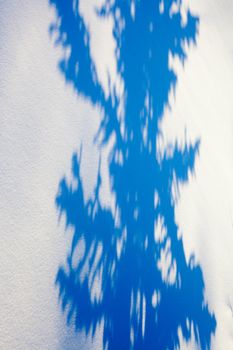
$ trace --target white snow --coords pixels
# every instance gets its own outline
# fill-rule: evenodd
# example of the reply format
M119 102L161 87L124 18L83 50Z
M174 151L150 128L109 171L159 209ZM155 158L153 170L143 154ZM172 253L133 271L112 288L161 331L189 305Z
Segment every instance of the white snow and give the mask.
M0 245L1 249L0 260L1 291L0 296L0 347L5 350L80 349L101 349L101 337L99 332L93 343L81 334L78 338L71 328L67 328L57 300L57 291L54 285L57 268L65 259L70 233L64 234L64 225L58 225L58 217L54 202L59 182L64 174L70 170L72 153L78 150L83 142L82 172L86 197L90 194L95 183L100 153L91 141L98 127L100 112L78 97L70 87L66 85L56 66L60 56L59 50L54 48L48 33L48 27L55 15L45 2L32 1L17 2L10 0L0 2L0 98L1 112L0 143ZM187 258L194 252L197 262L202 266L206 290L206 298L217 319L217 329L210 348L216 350L233 348L233 267L233 44L233 4L231 0L212 1L208 0L187 0L185 5L191 7L200 17L200 31L196 47L190 48L187 62L184 69L174 61L179 79L175 97L171 103L171 110L167 111L161 126L164 135L163 148L178 139L180 144L187 140L201 139L200 153L195 168L195 175L188 184L180 189L180 198L176 211L176 217L183 239ZM121 85L113 60L114 46L111 20L104 23L95 18L93 7L101 2L83 0L80 6L91 33L91 53L96 63L98 77L108 95L107 77L109 72L112 79L110 89L115 84ZM103 201L110 201L106 150L102 167L106 178L102 193ZM183 341L181 350L195 347ZM105 60L101 61L103 51Z

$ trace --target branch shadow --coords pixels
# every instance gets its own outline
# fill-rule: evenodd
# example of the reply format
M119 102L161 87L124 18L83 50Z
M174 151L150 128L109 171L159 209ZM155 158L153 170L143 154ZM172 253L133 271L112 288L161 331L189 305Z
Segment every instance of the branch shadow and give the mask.
M99 324L103 323L103 348L111 350L144 349L177 349L180 345L180 332L187 342L193 337L201 349L210 349L211 338L216 328L216 318L210 312L204 297L204 283L201 269L193 257L187 262L185 257L182 239L178 237L178 227L175 220L175 203L172 192L174 184L188 183L189 177L194 171L195 159L198 153L200 141L180 147L176 144L171 151L159 156L156 140L160 135L159 126L165 107L169 105L169 93L176 88L177 77L169 65L169 55L177 56L184 64L186 58L185 45L196 44L199 19L188 11L186 23L182 22L180 1L176 2L178 10L171 15L172 0L165 1L162 10L158 0L134 1L136 16L132 16L130 2L121 0L107 1L95 11L99 17L112 16L114 20L114 38L116 42L116 53L117 69L124 85L124 92L120 96L114 88L107 97L98 79L95 66L90 53L90 35L79 10L79 1L63 0L50 0L56 11L57 21L50 26L50 31L57 34L56 44L70 49L70 53L60 60L60 69L68 83L72 84L76 92L86 98L92 105L100 107L103 112L98 138L102 137L102 148L114 134L115 141L109 160L109 170L111 181L111 190L115 197L116 212L102 206L99 195L102 179L100 168L93 196L85 202L83 184L80 173L81 155L73 154L72 165L73 177L78 184L74 189L64 177L60 182L56 205L60 213L65 215L66 225L75 228L66 264L59 268L56 279L63 311L67 311L67 324L74 320L76 329L94 335ZM124 100L124 110L120 116L119 107Z

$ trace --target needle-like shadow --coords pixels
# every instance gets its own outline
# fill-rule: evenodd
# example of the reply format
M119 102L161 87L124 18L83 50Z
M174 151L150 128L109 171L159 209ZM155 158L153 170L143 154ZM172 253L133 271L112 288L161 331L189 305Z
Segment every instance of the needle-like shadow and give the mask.
M56 206L66 219L66 225L73 227L74 233L66 264L59 268L56 280L63 309L67 315L67 323L74 319L75 328L94 335L98 324L103 324L103 348L111 350L146 349L172 350L180 347L180 333L187 342L193 337L201 350L210 349L211 335L215 333L216 323L214 315L210 313L204 297L204 283L201 268L195 262L194 256L186 262L182 240L178 235L178 229L175 219L175 202L173 194L174 184L186 183L194 170L195 159L199 149L199 139L193 144L186 143L182 148L177 145L163 154L159 151L156 140L160 137L159 125L171 91L175 90L177 77L169 65L169 55L177 56L183 63L186 58L185 45L195 44L199 20L188 11L185 24L181 17L181 1L166 0L163 5L157 0L134 1L136 15L132 16L132 4L126 0L105 1L104 5L96 10L98 17L112 16L114 23L114 36L116 43L116 53L117 70L125 88L121 95L113 87L107 97L97 77L95 65L90 53L90 34L79 11L79 1L63 0L49 0L56 10L57 20L49 29L57 34L57 43L69 51L60 62L60 68L67 82L73 85L76 92L86 98L92 105L100 108L103 115L98 136L102 140L102 147L114 136L114 142L109 160L111 191L115 198L115 212L102 206L99 195L102 179L99 171L95 190L92 197L85 202L83 184L80 174L81 156L73 155L72 172L78 185L74 188L64 177L61 181L56 199Z

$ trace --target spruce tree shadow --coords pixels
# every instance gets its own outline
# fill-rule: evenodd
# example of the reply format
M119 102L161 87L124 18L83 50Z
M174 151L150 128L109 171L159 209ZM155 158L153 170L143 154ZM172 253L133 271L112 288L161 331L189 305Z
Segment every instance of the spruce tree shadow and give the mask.
M96 106L101 108L103 115L98 136L103 148L113 134L115 140L109 160L109 171L111 179L111 190L115 197L115 213L101 205L99 193L102 181L100 167L93 196L85 202L83 184L80 173L81 155L73 155L72 171L77 187L71 186L65 178L61 180L56 200L58 210L65 215L67 227L71 226L74 230L71 247L65 265L60 267L56 279L63 310L67 313L67 323L74 322L77 331L82 330L94 336L98 324L103 323L103 348L111 350L144 349L178 349L180 344L180 333L188 342L193 336L201 349L210 349L211 335L215 333L216 323L215 316L211 314L204 297L204 283L201 269L193 257L186 262L182 240L178 235L178 229L175 219L175 202L173 196L173 186L186 183L193 172L200 141L180 147L177 143L169 152L160 153L156 141L160 135L159 126L165 107L169 105L169 93L175 89L177 77L169 66L169 55L177 56L183 63L186 58L184 46L196 42L199 19L188 12L185 24L181 17L180 1L176 2L176 11L172 11L175 1L165 1L163 7L157 0L134 1L135 13L133 17L130 2L121 0L107 1L96 12L98 16L112 16L114 20L114 37L116 41L116 54L117 68L124 85L124 92L120 96L114 88L107 97L98 81L95 65L90 53L90 35L79 11L79 1L63 0L49 0L56 10L57 20L49 29L57 34L57 43L70 50L60 62L60 68L67 82L73 85L75 91ZM118 111L124 100L124 111Z

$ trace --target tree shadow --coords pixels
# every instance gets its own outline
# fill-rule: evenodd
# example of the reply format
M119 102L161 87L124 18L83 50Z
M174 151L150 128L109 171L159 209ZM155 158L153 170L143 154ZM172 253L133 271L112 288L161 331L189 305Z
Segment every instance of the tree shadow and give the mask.
M67 82L72 84L76 92L101 109L103 114L98 137L102 136L102 148L114 134L114 142L109 160L109 170L111 182L111 190L115 197L115 213L101 205L99 193L102 180L100 168L93 196L85 202L83 184L80 174L81 156L73 155L72 172L77 185L74 189L64 177L61 181L56 199L57 209L66 217L66 225L75 228L66 264L60 267L56 279L63 310L67 312L67 323L74 319L76 329L94 335L99 324L103 323L103 348L111 350L142 349L178 349L180 344L180 333L187 342L193 337L201 349L210 349L210 341L216 327L215 315L211 314L204 298L204 283L201 268L195 262L194 257L186 261L182 239L178 237L178 228L175 220L173 186L185 183L194 171L194 164L199 148L199 139L193 144L186 143L182 149L177 143L168 153L160 154L156 141L160 135L159 125L165 107L169 105L169 93L175 89L177 78L174 72L169 66L169 55L177 56L183 63L186 58L185 45L196 42L199 20L188 11L186 23L182 23L180 1L176 2L178 10L171 15L172 0L166 0L163 7L157 0L135 1L135 17L132 16L130 2L125 0L105 1L101 8L96 9L98 16L112 16L114 20L114 37L116 41L116 52L117 70L125 86L122 96L113 89L107 97L98 79L95 66L90 53L89 32L79 11L79 1L63 0L49 0L56 10L57 20L49 29L57 34L57 43L71 52L60 61L60 68ZM125 108L119 112L123 100Z

